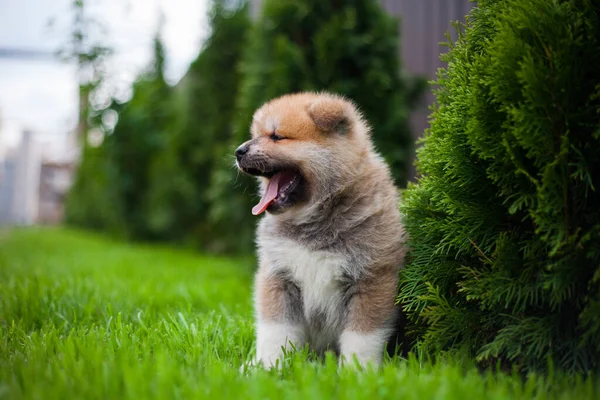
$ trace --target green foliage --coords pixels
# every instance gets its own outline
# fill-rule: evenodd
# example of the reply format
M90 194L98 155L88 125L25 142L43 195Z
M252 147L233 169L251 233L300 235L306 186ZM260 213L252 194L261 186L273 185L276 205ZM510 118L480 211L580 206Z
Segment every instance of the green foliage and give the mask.
M81 164L79 165L75 181L66 198L65 216L66 222L75 226L80 226L110 232L116 235L123 235L125 227L122 220L121 203L117 201L116 189L112 183L117 177L113 167L109 160L104 147L93 148L85 146Z
M211 33L198 57L191 65L188 72L176 88L178 92L172 100L177 109L175 125L170 135L165 151L158 155L151 170L152 189L150 193L151 210L148 217L153 230L160 238L180 240L215 251L221 251L227 249L219 230L211 224L210 217L211 200L209 196L212 177L215 167L227 161L230 166L234 163L228 147L231 140L231 122L235 114L234 102L239 82L238 62L244 45L249 23L246 7L229 9L220 2L215 2L210 17ZM230 182L234 174L230 167L228 173Z
M119 111L119 120L112 134L107 136L104 144L116 171L117 178L113 183L117 191L117 198L121 203L123 218L130 237L147 239L152 237L147 217L149 205L148 198L151 183L150 168L155 157L164 149L174 114L172 105L170 101L171 89L164 80L164 49L158 36L154 42L154 59L149 68L133 85L133 97L129 102L123 105Z
M154 58L148 69L138 79L133 86L133 96L130 101L120 104L113 101L107 109L93 112L99 117L107 111L118 112L118 122L113 132L105 130L104 142L98 148L92 148L86 140L83 144L82 162L77 172L75 183L68 196L66 213L68 222L83 227L113 231L132 238L152 238L147 221L147 196L149 188L149 169L153 159L164 146L169 125L173 115L170 100L171 89L164 80L164 50L158 35L154 41ZM102 127L101 123L91 119L98 130Z
M81 0L72 0L70 6L72 19L70 25L70 30L67 40L57 52L57 56L63 61L76 63L79 84L79 99L78 122L76 130L77 138L82 146L87 146L89 122L92 112L90 105L90 99L102 85L105 75L106 60L112 55L112 49L100 43L101 39L105 34L105 28L99 20L89 14L87 1ZM48 25L52 26L57 21L51 20Z
M600 126L600 4L587 0L558 1L538 0L482 0L471 13L467 27L444 57L449 66L439 72L437 99L431 119L431 126L418 153L419 182L406 191L402 208L410 242L412 259L402 275L400 300L416 325L416 334L429 349L468 348L484 366L499 361L527 370L545 367L550 356L560 368L585 371L598 370L600 355L600 228L598 190L600 186L600 154L597 150Z
M357 371L351 368L339 369L335 357L328 357L323 363L311 361L305 350L288 355L280 372L256 368L242 374L239 367L254 354L249 260L204 256L157 246L132 245L77 231L57 229L1 231L0 240L0 399L168 399L172 398L263 399L438 399L572 399L585 400L598 398L598 380L552 374L546 377L532 375L523 380L517 375L481 373L469 363L458 359L447 359L434 365L411 356L408 361L389 358L380 369Z
M413 150L412 139L408 125L408 113L422 91L424 81L401 78L401 66L398 54L398 21L390 16L373 0L322 1L318 0L264 0L262 13L253 27L241 66L243 77L237 102L238 112L234 121L234 140L229 151L231 155L236 146L249 139L249 128L253 112L265 102L278 96L293 92L326 90L345 95L354 100L372 125L375 143L390 165L397 184L402 187L406 184L410 156ZM239 176L234 187L226 177L232 175L228 164L216 172L211 194L215 203L212 211L214 226L238 226L235 236L241 245L249 245L255 220L249 211L257 201L255 180L244 176Z

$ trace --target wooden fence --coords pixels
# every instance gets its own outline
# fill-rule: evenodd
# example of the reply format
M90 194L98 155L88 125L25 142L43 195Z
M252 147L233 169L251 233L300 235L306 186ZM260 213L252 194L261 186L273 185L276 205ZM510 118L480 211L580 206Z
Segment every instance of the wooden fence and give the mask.
M446 42L445 33L449 32L452 38L456 39L456 33L452 25L453 21L464 21L466 16L475 4L467 0L380 0L383 7L391 14L400 19L401 42L400 54L404 67L412 74L426 77L428 79L435 79L437 70L444 65L438 57L448 49L439 44ZM434 100L431 90L428 90L424 97L422 105L414 114L412 120L413 133L416 138L421 137L427 126L428 105L432 104Z

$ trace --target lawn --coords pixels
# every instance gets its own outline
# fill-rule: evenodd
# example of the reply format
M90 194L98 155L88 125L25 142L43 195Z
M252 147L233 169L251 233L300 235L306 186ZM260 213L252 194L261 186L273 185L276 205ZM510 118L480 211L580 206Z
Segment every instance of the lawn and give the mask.
M251 302L252 260L211 257L161 246L123 244L92 234L63 229L0 230L0 399L71 399L224 398L289 399L478 399L599 399L597 381L555 375L547 377L531 375L524 380L515 375L481 373L466 360L450 359L432 365L412 357L408 360L388 359L381 368L359 371L347 368L339 370L333 357L322 362L310 361L305 352L291 354L280 372L255 369L241 373L240 368L253 352L253 331Z

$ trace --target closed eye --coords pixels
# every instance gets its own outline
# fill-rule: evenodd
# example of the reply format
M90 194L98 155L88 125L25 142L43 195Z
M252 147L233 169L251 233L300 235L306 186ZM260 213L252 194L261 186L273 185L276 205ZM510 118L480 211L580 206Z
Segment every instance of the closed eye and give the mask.
M287 138L284 137L279 135L274 132L268 137L272 140L275 141L279 141Z

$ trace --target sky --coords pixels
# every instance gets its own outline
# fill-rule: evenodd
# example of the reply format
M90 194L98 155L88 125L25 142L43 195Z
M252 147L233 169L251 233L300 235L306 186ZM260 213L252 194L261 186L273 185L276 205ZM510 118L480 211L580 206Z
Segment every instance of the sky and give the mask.
M115 50L108 64L108 86L115 93L127 96L128 89L138 73L149 64L151 53L152 41L162 13L164 17L162 36L166 47L167 63L166 76L170 83L176 83L186 71L190 63L197 55L202 43L208 32L207 15L208 0L87 0L86 4L90 13L104 26L106 32L102 40ZM24 128L34 132L38 142L56 147L57 151L67 143L67 135L75 127L77 112L77 82L75 66L63 63L52 57L16 59L0 57L0 149L16 145ZM0 0L0 49L15 49L54 52L64 44L69 34L72 0Z

